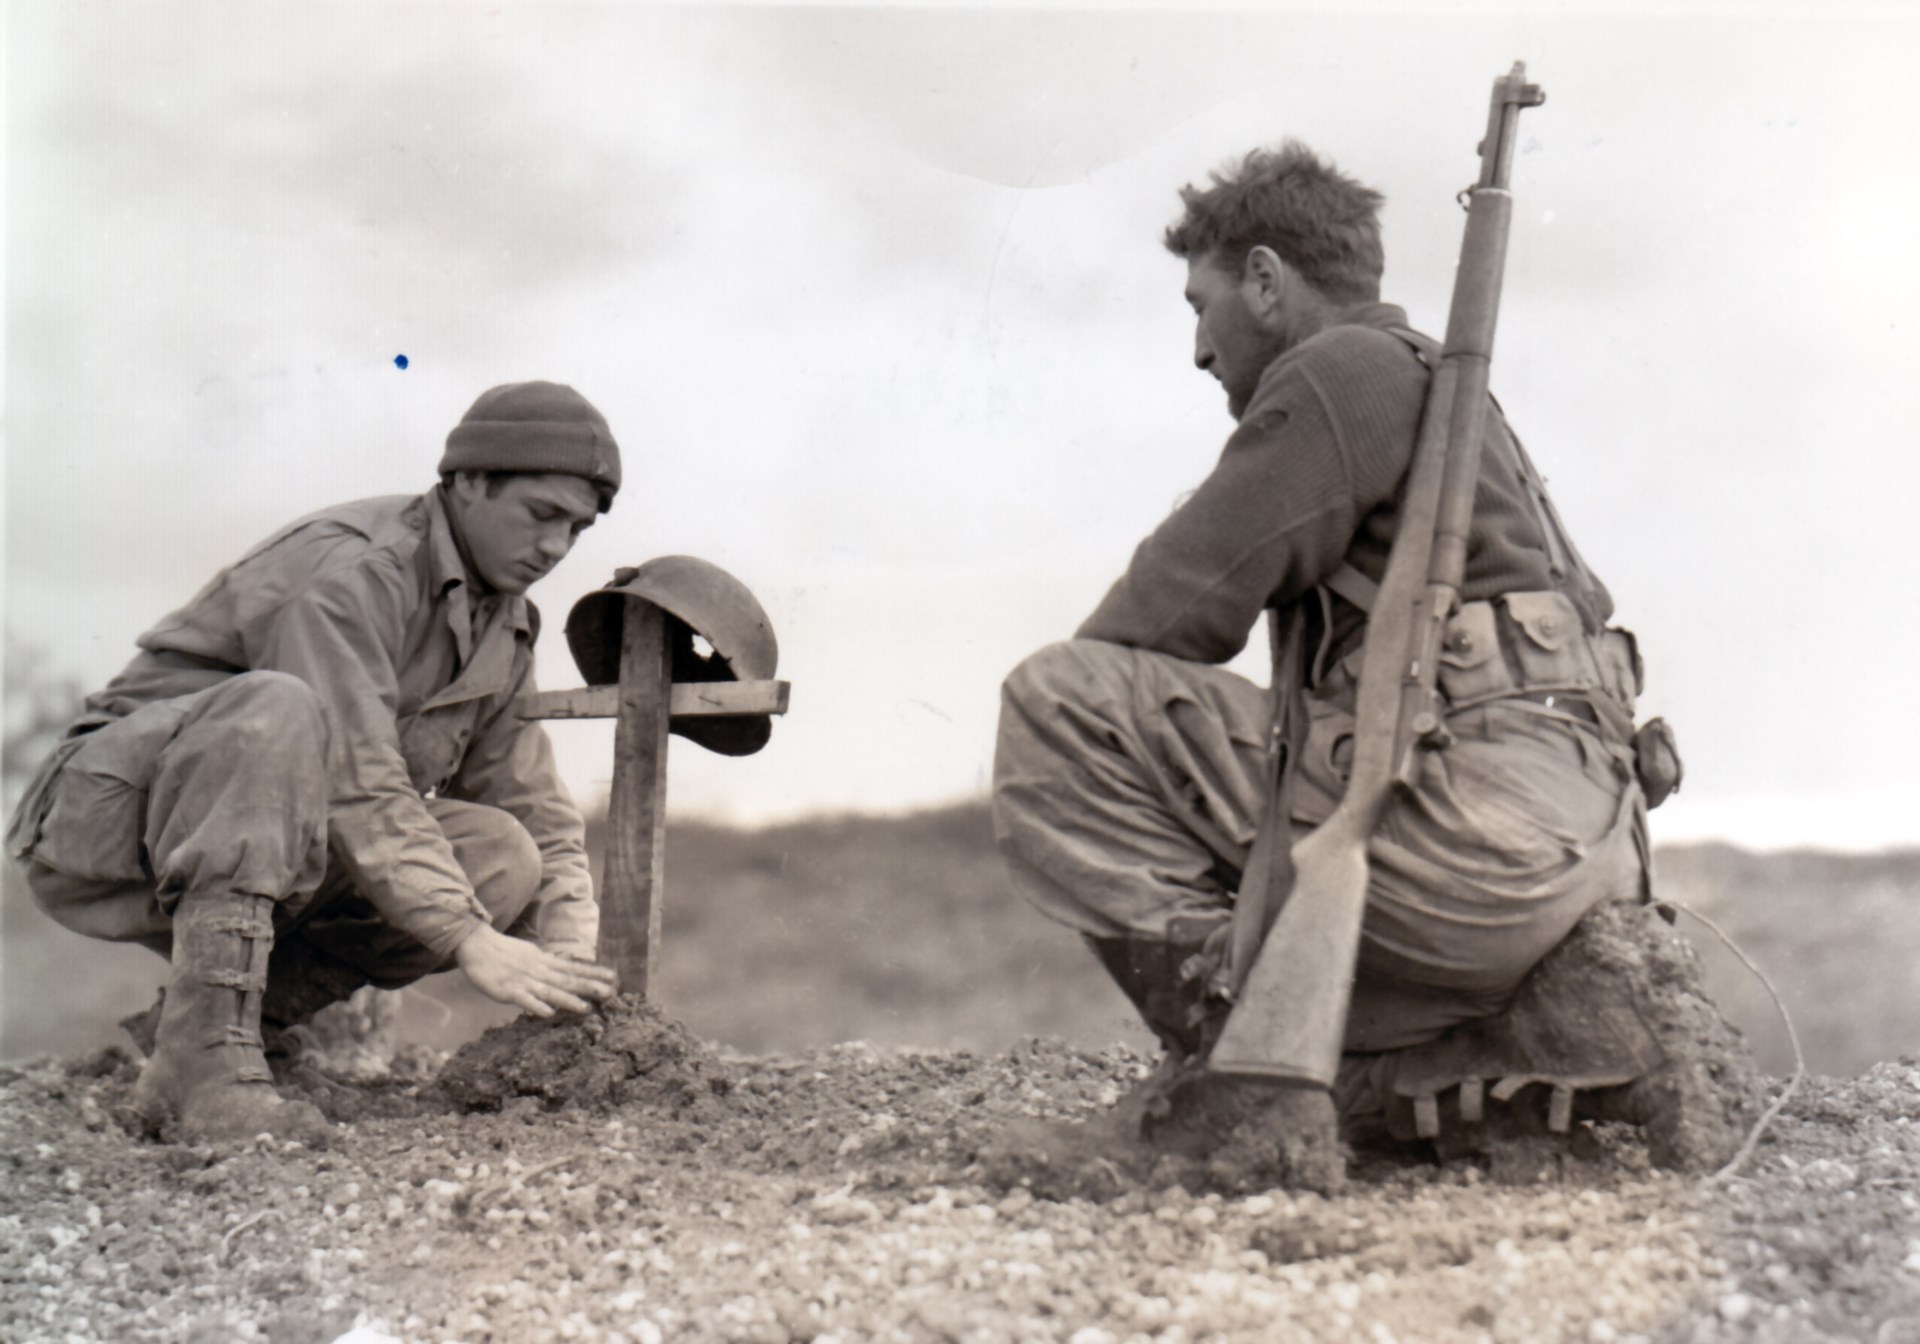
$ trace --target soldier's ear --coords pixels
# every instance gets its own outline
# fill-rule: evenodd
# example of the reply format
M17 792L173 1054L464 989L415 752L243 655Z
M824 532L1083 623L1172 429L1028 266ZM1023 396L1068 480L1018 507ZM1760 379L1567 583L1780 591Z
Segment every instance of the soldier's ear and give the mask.
M484 492L487 480L487 473L469 470L463 470L448 474L446 481L450 493L464 504Z
M1291 288L1299 282L1298 274L1270 247L1258 244L1247 253L1241 283L1243 295L1254 317L1262 321L1269 320L1278 312Z

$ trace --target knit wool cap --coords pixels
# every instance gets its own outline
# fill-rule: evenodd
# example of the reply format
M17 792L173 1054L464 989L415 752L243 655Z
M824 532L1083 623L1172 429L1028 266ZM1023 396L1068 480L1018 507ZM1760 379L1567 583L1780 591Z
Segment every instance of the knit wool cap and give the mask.
M589 480L602 491L601 512L606 510L622 479L619 451L606 420L597 409L571 387L543 380L500 385L482 393L448 437L438 472L489 471L572 474Z

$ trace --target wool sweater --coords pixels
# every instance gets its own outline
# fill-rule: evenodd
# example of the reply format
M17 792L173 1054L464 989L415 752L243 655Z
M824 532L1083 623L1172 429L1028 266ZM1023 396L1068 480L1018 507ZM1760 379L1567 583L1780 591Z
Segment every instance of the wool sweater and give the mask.
M1342 310L1328 327L1278 356L1267 369L1212 472L1136 549L1128 568L1076 634L1207 663L1225 662L1240 652L1263 609L1298 603L1346 562L1377 583L1384 573L1430 376L1407 322L1396 305L1368 304ZM1611 597L1575 554L1556 554L1543 513L1544 493L1498 409L1489 408L1462 600L1490 599L1505 593L1559 588L1574 600L1590 633L1603 627L1612 610ZM1365 613L1334 598L1331 651L1337 657L1359 646Z

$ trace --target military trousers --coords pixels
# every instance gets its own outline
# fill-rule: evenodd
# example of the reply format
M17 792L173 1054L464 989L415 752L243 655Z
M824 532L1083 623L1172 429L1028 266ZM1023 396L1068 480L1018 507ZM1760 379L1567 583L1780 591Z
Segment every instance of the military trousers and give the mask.
M1501 1012L1526 972L1561 940L1585 911L1604 899L1639 899L1645 890L1644 807L1627 752L1585 721L1518 699L1494 701L1448 717L1452 746L1423 754L1417 784L1391 800L1369 846L1370 881L1345 1048L1373 1052L1420 1044L1459 1023ZM1098 641L1073 640L1047 647L1023 662L1005 681L995 761L993 806L997 839L1022 893L1046 915L1091 937L1166 937L1169 919L1230 910L1266 801L1271 703L1268 691L1225 669ZM1351 754L1351 721L1326 704L1314 704L1290 819L1296 841L1337 806Z
M168 954L174 908L188 891L238 891L273 899L277 942L307 944L385 988L403 985L451 964L381 918L327 853L327 725L316 696L297 677L249 671L190 695L152 703L64 743L23 800L12 838L36 902L57 923L93 938L141 943ZM530 908L543 871L537 844L515 818L499 809L457 800L428 797L426 804L496 928L508 929Z

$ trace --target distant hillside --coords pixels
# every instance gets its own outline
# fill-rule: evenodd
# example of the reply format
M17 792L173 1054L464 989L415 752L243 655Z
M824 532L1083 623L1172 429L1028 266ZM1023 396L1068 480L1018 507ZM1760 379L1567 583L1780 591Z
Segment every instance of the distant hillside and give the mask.
M1728 932L1773 981L1789 1007L1811 1068L1820 1073L1852 1076L1877 1061L1920 1054L1920 848L1848 855L1800 850L1758 854L1722 843L1662 847L1655 852L1656 891L1698 909ZM1784 1074L1792 1063L1786 1036L1766 991L1712 936L1682 916L1682 923L1708 963L1710 986L1726 1014L1750 1035L1767 1070Z
M896 817L833 816L754 830L683 821L670 826L661 1001L698 1034L750 1052L786 1051L842 1040L995 1050L1025 1035L1050 1035L1089 1045L1121 1040L1145 1047L1150 1039L1075 936L1039 917L1012 893L993 845L985 804L971 803ZM1860 856L1805 852L1757 855L1719 844L1663 848L1656 857L1659 888L1720 922L1771 975L1787 997L1815 1071L1851 1075L1876 1060L1920 1052L1920 850ZM115 1019L148 1003L164 969L150 953L90 942L59 930L37 912L9 868L0 963L0 1058L72 1050L116 1039ZM1689 926L1721 1003L1756 1042L1766 1069L1785 1073L1791 1060L1765 992L1698 926ZM408 995L408 1018L417 1034L443 1044L470 1035L495 1014L452 976L436 978Z

